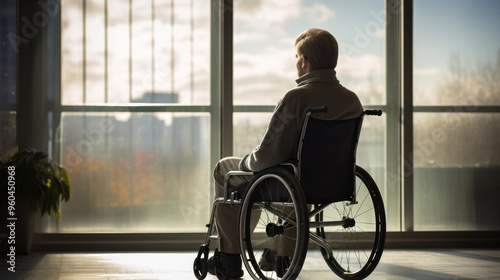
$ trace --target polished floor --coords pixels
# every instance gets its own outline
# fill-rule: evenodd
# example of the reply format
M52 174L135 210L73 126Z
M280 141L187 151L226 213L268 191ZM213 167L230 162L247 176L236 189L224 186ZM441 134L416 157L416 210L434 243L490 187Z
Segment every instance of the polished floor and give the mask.
M11 272L12 267L6 260L6 256L1 256L0 273L0 280L23 279L49 280L53 279L76 280L128 279L132 280L153 279L195 279L192 270L192 264L195 257L195 252L163 253L113 253L33 253L27 256L16 256L15 262L15 272ZM500 250L472 249L442 249L438 250L385 250L381 261L376 269L367 279L500 279ZM313 251L308 253L304 267L300 275L300 279L339 279L329 269L321 258L318 252ZM214 276L209 275L206 279L215 280ZM249 279L247 275L244 279Z

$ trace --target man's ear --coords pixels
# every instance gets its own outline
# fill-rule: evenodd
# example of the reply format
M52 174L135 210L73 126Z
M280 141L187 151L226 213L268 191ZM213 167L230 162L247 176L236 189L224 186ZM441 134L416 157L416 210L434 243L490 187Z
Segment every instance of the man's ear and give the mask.
M301 65L303 69L307 69L308 73L309 72L310 66L308 58L305 56L303 56L302 63L302 65Z

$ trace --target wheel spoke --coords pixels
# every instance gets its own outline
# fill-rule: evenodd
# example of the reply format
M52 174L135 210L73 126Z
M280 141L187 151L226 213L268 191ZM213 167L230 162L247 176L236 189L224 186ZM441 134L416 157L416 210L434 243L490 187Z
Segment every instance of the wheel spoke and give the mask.
M317 228L317 232L320 238L326 241L333 250L333 254L328 254L322 251L325 260L332 270L340 277L344 279L357 278L365 278L371 273L378 263L382 254L385 237L385 215L383 207L383 203L375 183L367 172L358 167L356 168L356 197L357 203L341 202L332 203L319 214L315 216L316 221L320 222L337 221L344 221L343 225L335 226L326 226Z

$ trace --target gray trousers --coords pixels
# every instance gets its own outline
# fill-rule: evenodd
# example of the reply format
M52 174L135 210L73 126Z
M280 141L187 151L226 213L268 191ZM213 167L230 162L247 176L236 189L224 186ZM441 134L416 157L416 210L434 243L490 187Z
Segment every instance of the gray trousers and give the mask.
M228 254L240 254L238 230L238 225L240 209L240 205L218 204L215 214L216 227L219 238L219 251ZM220 160L216 165L214 169L215 193L216 197L224 197L224 180L227 173L234 170L239 170L239 163L242 158L234 157L227 157ZM287 243L289 242L281 242L277 240L268 240L268 247L276 252L280 255L287 256L292 256L295 247ZM235 187L251 180L253 176L231 176L228 185ZM252 226L254 229L260 218L260 210L257 210L252 213ZM295 233L284 234L284 240L289 239L295 239ZM288 209L283 209L285 213L291 213L293 208Z
M219 238L219 251L230 254L240 254L238 231L238 225L240 206L238 205L218 204L215 214L216 225ZM234 170L239 170L239 163L242 158L234 157L227 157L220 160L216 165L214 169L215 193L216 197L224 197L224 180L227 173ZM253 176L232 176L229 183L230 186L238 186L251 180Z

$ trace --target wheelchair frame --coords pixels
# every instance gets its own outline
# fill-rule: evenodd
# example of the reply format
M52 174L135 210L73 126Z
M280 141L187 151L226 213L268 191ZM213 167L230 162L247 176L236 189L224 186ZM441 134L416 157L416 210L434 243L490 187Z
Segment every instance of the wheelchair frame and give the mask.
M309 240L319 248L326 263L335 274L344 279L362 279L371 274L378 264L382 254L385 242L386 225L384 204L376 183L365 169L355 165L354 176L356 180L351 199L324 203L308 203L300 183L301 175L301 154L303 141L308 123L311 114L326 111L326 107L318 107L310 110L306 116L303 126L297 156L298 164L286 163L257 173L244 171L231 171L225 176L224 197L215 198L210 216L210 222L206 225L208 229L205 242L201 245L193 265L193 270L197 279L205 279L208 270L207 265L210 242L218 239L215 226L215 209L221 203L241 206L239 222L239 239L243 263L247 271L253 279L296 279L301 271L309 246ZM238 191L231 191L228 183L231 176L253 176L243 197ZM261 263L268 245L278 248L270 251L275 252L273 267L287 266L280 272L262 269ZM364 115L382 115L380 110L365 110L360 117L355 137L354 149L355 153ZM230 279L223 271L217 271L217 278L222 279ZM286 255L286 264L281 264L277 261L280 254ZM260 218L257 227L253 226L251 220L256 217ZM288 247L288 252L280 251L279 247ZM330 218L333 214L338 218Z

